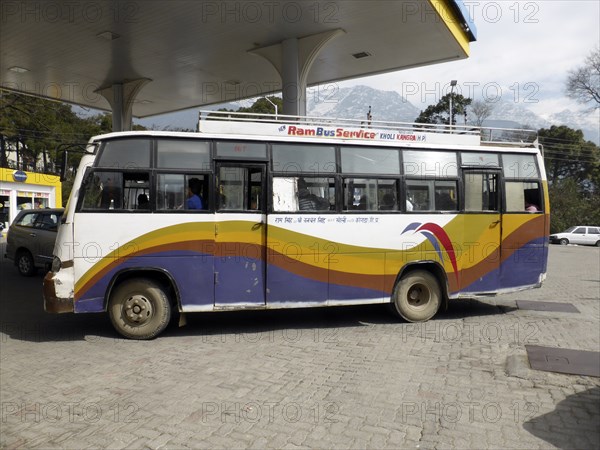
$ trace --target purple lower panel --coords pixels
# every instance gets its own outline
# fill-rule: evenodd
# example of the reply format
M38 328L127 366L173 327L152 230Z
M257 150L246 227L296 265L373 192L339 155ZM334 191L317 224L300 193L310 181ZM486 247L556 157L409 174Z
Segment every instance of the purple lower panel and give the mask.
M267 282L268 288L267 303L296 302L324 302L328 300L376 299L388 296L389 295L380 291L357 287L337 285L313 280L297 275L272 265L268 265L268 273Z
M530 242L526 245L519 248L508 258L502 264L500 274L500 288L507 288L534 285L539 283L540 274L545 272L547 264L547 255L548 253L544 238Z
M546 269L547 249L544 245L544 239L542 239L532 241L515 251L512 255L502 262L499 268L486 274L477 281L462 289L461 292L494 292L500 289L506 289L536 285L539 281L539 275Z
M308 279L292 273L273 265L269 264L266 269L268 274L267 281L268 290L267 299L267 303L294 302L313 302L326 301L328 298L328 283Z
M179 292L182 305L212 305L214 300L214 281L213 256L190 251L175 251L173 252L164 252L130 258L114 267L106 274L75 303L75 312L99 312L105 310L104 299L107 288L117 273L129 269L155 269L168 273L173 279Z
M263 305L265 302L264 271L264 265L262 260L232 256L214 257L215 271L217 274L215 288L215 304L219 305L239 303L248 304L259 304Z

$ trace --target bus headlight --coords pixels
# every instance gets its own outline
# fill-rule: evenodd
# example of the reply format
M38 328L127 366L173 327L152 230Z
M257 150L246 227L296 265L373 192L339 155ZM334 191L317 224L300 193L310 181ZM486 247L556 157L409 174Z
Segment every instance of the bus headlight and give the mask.
M52 262L51 271L55 273L59 271L61 268L62 267L62 263L59 257L55 256L54 257Z

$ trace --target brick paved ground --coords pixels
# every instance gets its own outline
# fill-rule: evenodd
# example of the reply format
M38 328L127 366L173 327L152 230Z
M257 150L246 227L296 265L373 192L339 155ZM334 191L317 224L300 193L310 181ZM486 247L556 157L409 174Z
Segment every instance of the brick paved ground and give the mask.
M119 340L105 315L46 315L41 304L41 276L25 280L5 261L0 266L0 397L1 403L0 448L316 448L510 448L600 448L600 379L529 370L524 346L530 344L600 351L600 248L552 246L550 253L549 279L541 289L490 299L452 303L449 310L427 324L398 323L385 307L371 307L192 316L187 327L171 329L151 343ZM516 310L516 299L573 302L581 314Z

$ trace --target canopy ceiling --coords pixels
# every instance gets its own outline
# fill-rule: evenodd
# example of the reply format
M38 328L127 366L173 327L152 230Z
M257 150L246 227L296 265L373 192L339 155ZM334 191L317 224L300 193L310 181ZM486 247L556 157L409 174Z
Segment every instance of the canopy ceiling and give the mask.
M133 116L141 117L268 94L282 89L280 75L271 63L257 54L263 49L291 38L301 38L337 30L337 34L320 50L308 73L308 86L468 57L469 43L475 39L475 32L461 2L448 0L414 1L391 0L287 1L105 1L75 2L67 0L48 2L2 2L0 81L3 88L53 98L96 109L110 109L109 103L96 91L114 84L141 79L150 79L139 92L133 105Z

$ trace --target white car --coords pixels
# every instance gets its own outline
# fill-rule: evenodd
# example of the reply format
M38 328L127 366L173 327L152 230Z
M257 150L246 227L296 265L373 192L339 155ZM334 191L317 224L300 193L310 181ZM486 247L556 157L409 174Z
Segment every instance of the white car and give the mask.
M574 244L600 246L600 226L573 226L563 232L550 235L549 238L551 243L560 243L561 245Z

